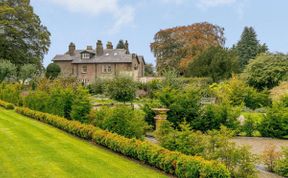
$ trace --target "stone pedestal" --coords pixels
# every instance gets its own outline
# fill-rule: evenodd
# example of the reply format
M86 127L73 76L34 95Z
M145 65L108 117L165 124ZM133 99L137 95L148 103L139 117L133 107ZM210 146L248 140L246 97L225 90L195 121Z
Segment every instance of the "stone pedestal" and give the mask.
M155 119L156 130L158 130L158 129L162 123L163 121L167 119L167 113L169 110L170 109L162 108L152 108L152 109L156 114L157 115L153 118Z

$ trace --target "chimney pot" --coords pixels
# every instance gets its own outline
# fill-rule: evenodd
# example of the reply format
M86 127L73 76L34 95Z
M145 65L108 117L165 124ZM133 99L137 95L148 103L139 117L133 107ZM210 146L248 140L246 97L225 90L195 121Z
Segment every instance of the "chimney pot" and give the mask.
M113 49L113 45L112 42L108 41L106 45L106 48L109 49Z
M98 40L96 44L96 55L99 56L103 55L104 52L103 49L102 41L100 40Z

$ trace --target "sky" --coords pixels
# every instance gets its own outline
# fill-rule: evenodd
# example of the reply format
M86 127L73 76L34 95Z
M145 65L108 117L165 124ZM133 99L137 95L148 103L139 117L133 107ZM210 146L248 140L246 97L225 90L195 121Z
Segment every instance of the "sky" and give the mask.
M271 52L288 52L288 0L187 0L30 0L36 14L40 17L42 24L46 26L51 34L51 45L48 53L44 59L44 66L48 65L56 54L64 54L68 49L69 42L74 42L77 49L85 49L87 45L91 45L95 48L97 40L101 40L105 46L107 41L111 41L115 47L120 39L128 40L130 52L136 53L140 55L144 55L146 62L155 64L155 59L150 49L150 44L153 40L154 34L163 29L179 26L188 25L199 22L208 22L219 26L225 29L224 33L226 40L225 46L230 47L238 41L245 26L252 26L255 30L261 43L267 44Z

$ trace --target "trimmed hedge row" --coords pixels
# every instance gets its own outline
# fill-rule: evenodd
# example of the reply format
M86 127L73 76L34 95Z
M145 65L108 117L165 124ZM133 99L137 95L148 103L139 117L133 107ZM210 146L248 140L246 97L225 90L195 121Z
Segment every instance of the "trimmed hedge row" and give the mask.
M83 124L77 121L73 121L57 116L49 114L31 110L27 108L16 107L16 112L29 117L54 126L60 129L70 133L84 139L91 140L116 152L120 153L124 155L141 161L145 163L160 169L166 172L166 173L173 174L179 177L198 177L223 178L230 177L230 173L224 165L216 161L209 161L205 160L201 157L188 156L178 152L171 151L157 145L150 143L146 141L142 141L135 139L129 139L119 135L98 128L91 125Z
M13 110L14 109L14 105L10 103L6 102L2 100L0 100L0 106L4 108L9 110Z

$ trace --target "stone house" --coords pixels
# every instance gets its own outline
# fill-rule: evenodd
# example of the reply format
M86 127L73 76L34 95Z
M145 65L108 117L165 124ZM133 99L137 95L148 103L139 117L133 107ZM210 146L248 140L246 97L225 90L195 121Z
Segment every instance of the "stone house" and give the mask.
M96 49L93 49L92 46L87 46L87 48L82 50L76 49L75 44L71 42L69 45L68 50L65 54L55 56L52 61L60 66L61 70L61 75L66 76L75 76L81 81L85 84L91 83L97 78L111 79L117 76L128 76L138 81L144 74L145 61L143 56L139 56L135 53L129 54L128 45L126 49L113 49L113 46L111 42L107 42L106 49L104 49L102 43L99 39L96 44Z

